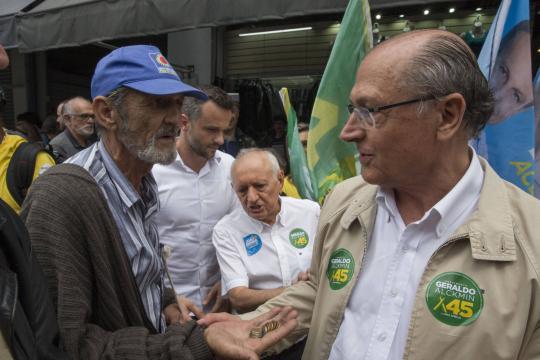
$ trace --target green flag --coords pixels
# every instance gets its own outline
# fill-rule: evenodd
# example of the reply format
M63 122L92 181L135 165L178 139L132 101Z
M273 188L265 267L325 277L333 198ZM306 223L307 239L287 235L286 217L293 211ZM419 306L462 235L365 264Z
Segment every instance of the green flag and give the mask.
M297 117L294 109L291 105L287 88L282 88L279 92L287 118L287 147L289 158L291 176L296 187L301 197L313 200L317 200L313 187L310 173L307 165L307 161L303 146L300 140L297 125Z
M356 158L357 150L353 144L345 143L339 139L339 135L349 115L347 108L350 92L354 84L356 72L361 61L372 45L371 23L369 5L367 0L350 0L341 23L340 29L337 36L319 87L312 112L308 140L308 165L313 177L316 198L321 202L329 191L338 183L345 179L356 175Z

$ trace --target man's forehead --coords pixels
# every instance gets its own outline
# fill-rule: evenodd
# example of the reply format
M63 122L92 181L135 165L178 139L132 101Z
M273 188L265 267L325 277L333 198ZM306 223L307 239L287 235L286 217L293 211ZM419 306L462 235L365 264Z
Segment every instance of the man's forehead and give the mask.
M369 52L360 65L357 71L354 85L351 91L351 100L359 101L372 99L376 98L387 97L389 93L394 92L399 85L404 73L409 70L409 62L416 55L423 43L433 35L426 33L423 33L412 36L401 36L395 39L391 39L379 45L370 52Z
M204 123L212 122L210 123L221 122L225 117L229 126L230 124L230 120L232 120L233 116L232 110L227 109L223 108L218 104L212 100L208 100L201 104L200 109L200 115L198 121L202 119Z
M87 100L80 98L76 98L71 101L71 107L79 109L82 108L91 108L92 106L91 102L90 102Z
M351 91L350 98L353 103L361 103L372 100L383 98L395 90L399 82L399 70L395 67L374 67L369 64L362 64L360 67L356 77L355 83Z
M272 172L272 165L269 160L267 156L264 152L260 152L252 152L245 154L236 160L234 165L234 169L238 172L246 172L259 175L260 174L264 174L269 171Z
M91 102L84 100L86 101L82 101L79 105L80 107L85 108L92 108L92 106Z

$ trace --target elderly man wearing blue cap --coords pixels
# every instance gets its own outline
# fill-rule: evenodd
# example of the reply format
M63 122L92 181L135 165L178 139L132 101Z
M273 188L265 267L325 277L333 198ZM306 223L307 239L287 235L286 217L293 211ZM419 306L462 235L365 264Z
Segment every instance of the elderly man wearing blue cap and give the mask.
M30 191L23 206L22 215L26 222L37 258L46 273L56 306L60 330L64 346L74 359L112 358L117 359L208 359L213 357L212 352L218 355L251 359L268 345L287 333L295 326L295 312L289 309L275 310L252 322L230 321L212 326L203 331L194 321L181 325L177 323L180 316L173 292L164 288L162 251L154 218L159 206L156 183L150 171L154 163L167 164L175 160L175 137L179 129L180 110L185 96L207 99L205 93L182 82L170 64L157 48L150 46L129 46L115 50L98 62L92 81L91 91L99 141L43 175ZM266 321L276 321L283 326L260 339L249 338L250 328L259 326Z

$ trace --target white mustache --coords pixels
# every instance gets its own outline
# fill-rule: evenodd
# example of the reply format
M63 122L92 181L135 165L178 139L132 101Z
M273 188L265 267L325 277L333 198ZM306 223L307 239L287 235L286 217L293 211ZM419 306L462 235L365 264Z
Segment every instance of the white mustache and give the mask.
M178 129L178 127L174 126L164 126L159 129L158 130L155 135L154 138L157 138L165 136L169 136L173 137L177 135L176 134Z

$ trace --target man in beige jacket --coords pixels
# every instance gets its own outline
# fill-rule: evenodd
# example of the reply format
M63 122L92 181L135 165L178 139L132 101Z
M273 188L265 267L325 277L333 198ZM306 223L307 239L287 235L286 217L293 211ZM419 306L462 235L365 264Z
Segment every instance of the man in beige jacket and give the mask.
M358 70L356 82L351 92L351 114L341 133L342 140L356 142L362 164L361 177L352 178L337 186L327 198L321 213L309 280L291 287L259 308L252 316L273 306L287 304L299 310L299 325L293 336L277 345L275 351L288 346L300 336L309 334L303 359L438 359L540 359L540 231L537 226L540 216L540 204L536 199L503 180L468 145L468 140L482 129L493 110L493 99L472 53L461 39L447 31L429 30L403 34L383 43L368 54Z

